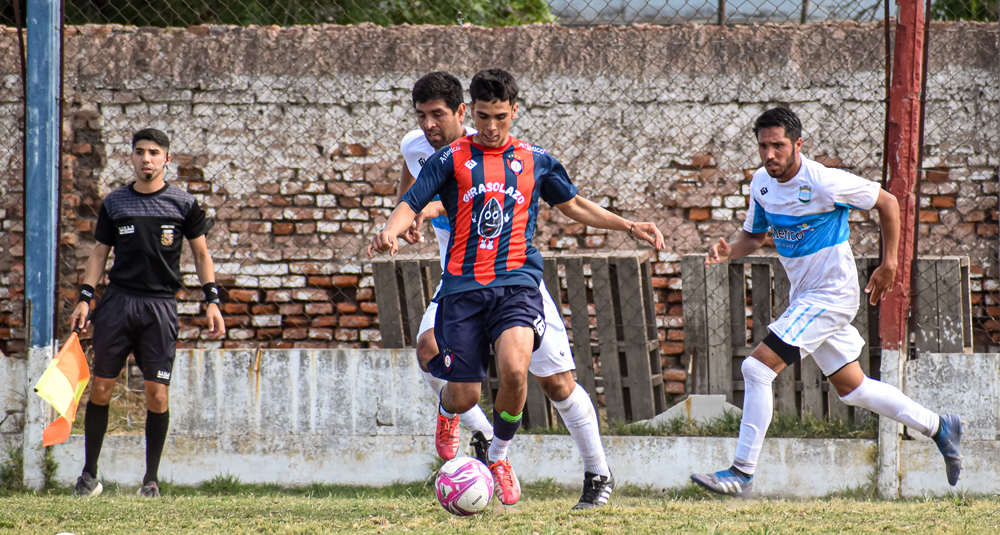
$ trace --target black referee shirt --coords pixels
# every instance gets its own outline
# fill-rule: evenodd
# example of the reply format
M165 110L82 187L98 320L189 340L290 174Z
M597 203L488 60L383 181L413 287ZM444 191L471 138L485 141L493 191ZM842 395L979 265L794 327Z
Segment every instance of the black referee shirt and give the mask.
M135 191L133 183L112 192L103 200L95 231L95 238L101 243L114 248L115 258L109 274L109 285L133 294L152 297L174 297L181 287L180 261L183 237L193 239L206 234L210 226L205 214L191 194L168 184L157 192L146 194Z

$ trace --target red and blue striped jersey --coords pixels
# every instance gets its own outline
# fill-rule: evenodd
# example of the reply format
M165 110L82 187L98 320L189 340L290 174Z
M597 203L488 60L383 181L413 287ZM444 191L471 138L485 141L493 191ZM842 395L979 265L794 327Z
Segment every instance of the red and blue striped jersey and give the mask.
M473 143L471 134L438 151L423 164L419 178L401 199L418 213L437 193L443 203L452 231L440 291L436 297L487 287L506 286L538 287L542 274L542 257L532 245L540 197L553 206L571 200L578 193L562 164L540 147L510 137L506 146L497 148L485 147Z

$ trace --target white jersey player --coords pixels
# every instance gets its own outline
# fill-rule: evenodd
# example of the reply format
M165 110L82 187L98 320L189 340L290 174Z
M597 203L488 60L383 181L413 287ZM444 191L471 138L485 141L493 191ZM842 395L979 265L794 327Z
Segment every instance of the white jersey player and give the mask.
M893 419L934 439L945 459L948 482L955 486L962 467L959 446L962 425L958 415L939 415L921 406L893 386L866 377L857 361L865 342L851 323L859 307L858 275L848 238L850 231L848 219L849 209L878 210L884 245L883 260L865 289L874 305L891 289L896 271L900 228L899 210L896 198L874 183L841 170L829 168L801 156L801 121L788 108L774 108L759 116L754 127L763 166L755 172L750 185L750 205L741 235L731 244L722 239L709 250L706 266L745 256L761 247L769 230L790 283L789 308L769 326L769 333L742 364L745 386L744 409L733 467L711 474L693 474L690 479L714 493L747 497L752 488L753 477L765 434L773 414L772 384L780 370L811 354L844 403L869 410Z
M542 282L540 288L543 296L546 328L540 347L531 356L529 371L535 375L546 394L560 413L579 449L584 462L585 476L583 493L579 502L573 509L587 509L602 506L607 503L615 483L607 463L600 437L598 418L587 393L571 376L575 365L562 317ZM421 167L437 150L465 135L474 134L475 130L461 126L466 112L461 84L454 76L443 72L433 72L417 81L413 89L413 101L420 129L409 132L400 143L405 162L399 189L399 198L418 180ZM439 395L446 382L427 373L427 362L439 353L433 332L437 303L431 302L422 318L418 335L417 352L427 382ZM442 268L446 258L451 235L451 228L440 202L431 202L419 215L413 226L401 237L411 242L422 239L418 230L423 219L430 219L440 247ZM473 446L478 457L485 461L486 453L492 434L492 426L480 407L476 406L460 415L461 423L473 431ZM445 460L453 458L459 447L459 430L448 418L439 415L435 439L438 454Z

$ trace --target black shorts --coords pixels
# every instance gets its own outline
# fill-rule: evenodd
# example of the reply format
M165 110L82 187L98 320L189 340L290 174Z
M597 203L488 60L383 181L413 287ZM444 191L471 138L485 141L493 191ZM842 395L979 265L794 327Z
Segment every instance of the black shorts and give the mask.
M136 362L143 374L145 380L169 385L176 351L178 332L177 304L175 298L157 298L136 296L108 287L92 318L93 335L92 342L94 351L93 375L103 378L116 378L125 366L130 353L134 354Z
M429 361L428 368L432 376L452 382L480 382L486 378L490 356L490 347L504 331L512 327L521 326L532 328L534 333L533 351L539 347L545 330L544 309L539 287L509 286L473 290L444 296L439 301L435 323L434 334L440 353Z

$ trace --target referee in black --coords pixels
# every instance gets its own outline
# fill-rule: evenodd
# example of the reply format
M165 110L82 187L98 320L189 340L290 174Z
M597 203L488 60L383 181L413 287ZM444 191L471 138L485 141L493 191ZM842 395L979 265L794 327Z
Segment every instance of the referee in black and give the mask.
M135 181L110 193L103 201L95 231L96 245L88 263L77 306L71 318L71 327L87 328L94 288L102 279L109 254L114 248L115 258L109 273L109 283L93 315L93 380L85 415L85 463L74 489L77 496L96 496L102 492L97 465L108 422L109 406L116 380L132 352L144 376L147 408L146 433L146 473L138 495L145 497L160 497L157 472L168 428L168 391L177 344L178 322L175 296L181 288L180 262L183 238L189 239L199 279L203 286L210 337L219 338L225 333L212 259L206 245L206 234L212 225L192 195L177 187L165 184L164 173L170 160L168 136L156 129L143 129L133 134L131 160L135 173Z

